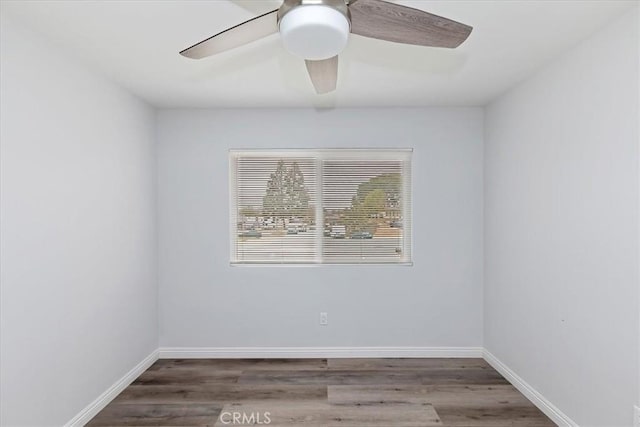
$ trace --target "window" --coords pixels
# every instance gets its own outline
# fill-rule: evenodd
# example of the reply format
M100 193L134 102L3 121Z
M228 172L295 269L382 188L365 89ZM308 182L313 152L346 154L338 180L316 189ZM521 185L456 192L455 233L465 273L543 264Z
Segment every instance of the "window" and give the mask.
M231 264L411 264L411 150L364 150L336 149L332 150L236 150L230 151Z

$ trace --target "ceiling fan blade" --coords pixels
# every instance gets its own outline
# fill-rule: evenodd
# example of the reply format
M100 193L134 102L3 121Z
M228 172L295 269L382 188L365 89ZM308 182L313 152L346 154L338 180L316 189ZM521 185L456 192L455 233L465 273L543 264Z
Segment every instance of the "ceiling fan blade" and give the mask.
M320 94L325 94L334 91L337 85L338 65L338 55L331 58L323 60L305 60L308 73L317 93Z
M467 39L472 30L470 26L416 9L380 0L352 0L349 5L351 17L352 33L367 37L400 43L434 47L455 48Z
M193 59L200 59L244 45L274 33L278 32L277 17L278 10L274 10L261 15L225 30L180 52L181 55Z

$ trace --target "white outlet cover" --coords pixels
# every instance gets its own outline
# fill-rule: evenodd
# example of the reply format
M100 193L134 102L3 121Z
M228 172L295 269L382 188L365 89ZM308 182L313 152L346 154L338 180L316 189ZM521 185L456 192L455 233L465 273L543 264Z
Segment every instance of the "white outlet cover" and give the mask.
M634 427L640 427L640 406L636 405L634 407Z
M320 325L324 326L328 325L328 316L326 312L321 312L320 315Z

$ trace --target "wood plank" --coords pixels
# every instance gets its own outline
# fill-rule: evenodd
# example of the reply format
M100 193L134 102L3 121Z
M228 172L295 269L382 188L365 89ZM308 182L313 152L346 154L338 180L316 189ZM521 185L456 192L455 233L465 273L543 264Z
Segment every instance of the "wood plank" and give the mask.
M437 411L441 406L474 407L509 405L526 406L531 404L528 399L510 384L496 385L400 385L350 386L346 385L328 386L328 402L334 405L370 405L394 403L399 404L415 404L428 403L434 405Z
M251 415L268 413L270 420L270 426L294 426L317 427L335 426L350 427L374 427L378 426L415 427L442 426L442 424L433 406L429 405L416 405L408 407L404 405L388 405L383 408L367 407L332 406L325 402L302 402L290 404L285 402L277 404L227 405L223 408L221 414L227 413L231 414L236 413ZM216 425L220 427L226 425L221 421L226 421L229 415L225 415Z
M153 364L148 370L152 371L167 370L183 368L194 368L224 370L281 370L285 371L296 370L322 370L327 369L328 363L327 359L160 359Z
M216 403L225 404L237 402L262 401L280 401L293 402L301 400L327 400L327 387L323 385L250 385L228 384L217 384L208 386L174 385L129 385L114 401L121 404L170 403L178 404L186 402L195 403Z
M389 369L393 370L452 369L484 369L491 370L493 369L485 360L477 358L374 358L341 358L328 360L328 368L334 370L384 370Z
M472 369L452 369L450 370L353 370L303 371L288 372L276 371L245 371L237 381L241 384L301 384L350 385L439 384L509 384L496 370Z
M222 407L214 404L187 404L169 405L163 404L123 405L111 403L87 424L88 427L111 426L205 426L211 426L215 425Z
M243 371L237 370L226 370L204 369L192 368L190 369L183 368L179 369L169 370L164 371L160 370L147 370L136 379L133 383L135 385L178 385L183 384L196 385L200 385L224 383L236 383Z
M438 413L442 420L444 425L454 427L555 427L556 425L537 408L533 404L527 405L501 405L477 407L443 406L438 406Z

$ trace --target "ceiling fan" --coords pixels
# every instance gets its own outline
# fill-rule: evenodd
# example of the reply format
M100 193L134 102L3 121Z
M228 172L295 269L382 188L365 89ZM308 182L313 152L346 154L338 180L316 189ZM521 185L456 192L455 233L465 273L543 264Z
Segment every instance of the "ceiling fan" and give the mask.
M322 94L336 90L338 67L338 55L347 44L349 33L398 43L445 48L456 48L467 39L472 30L470 26L416 9L380 0L284 0L281 7L227 29L180 52L183 56L194 59L201 59L254 41L279 31L284 47L293 54L305 60L308 73L317 93Z

